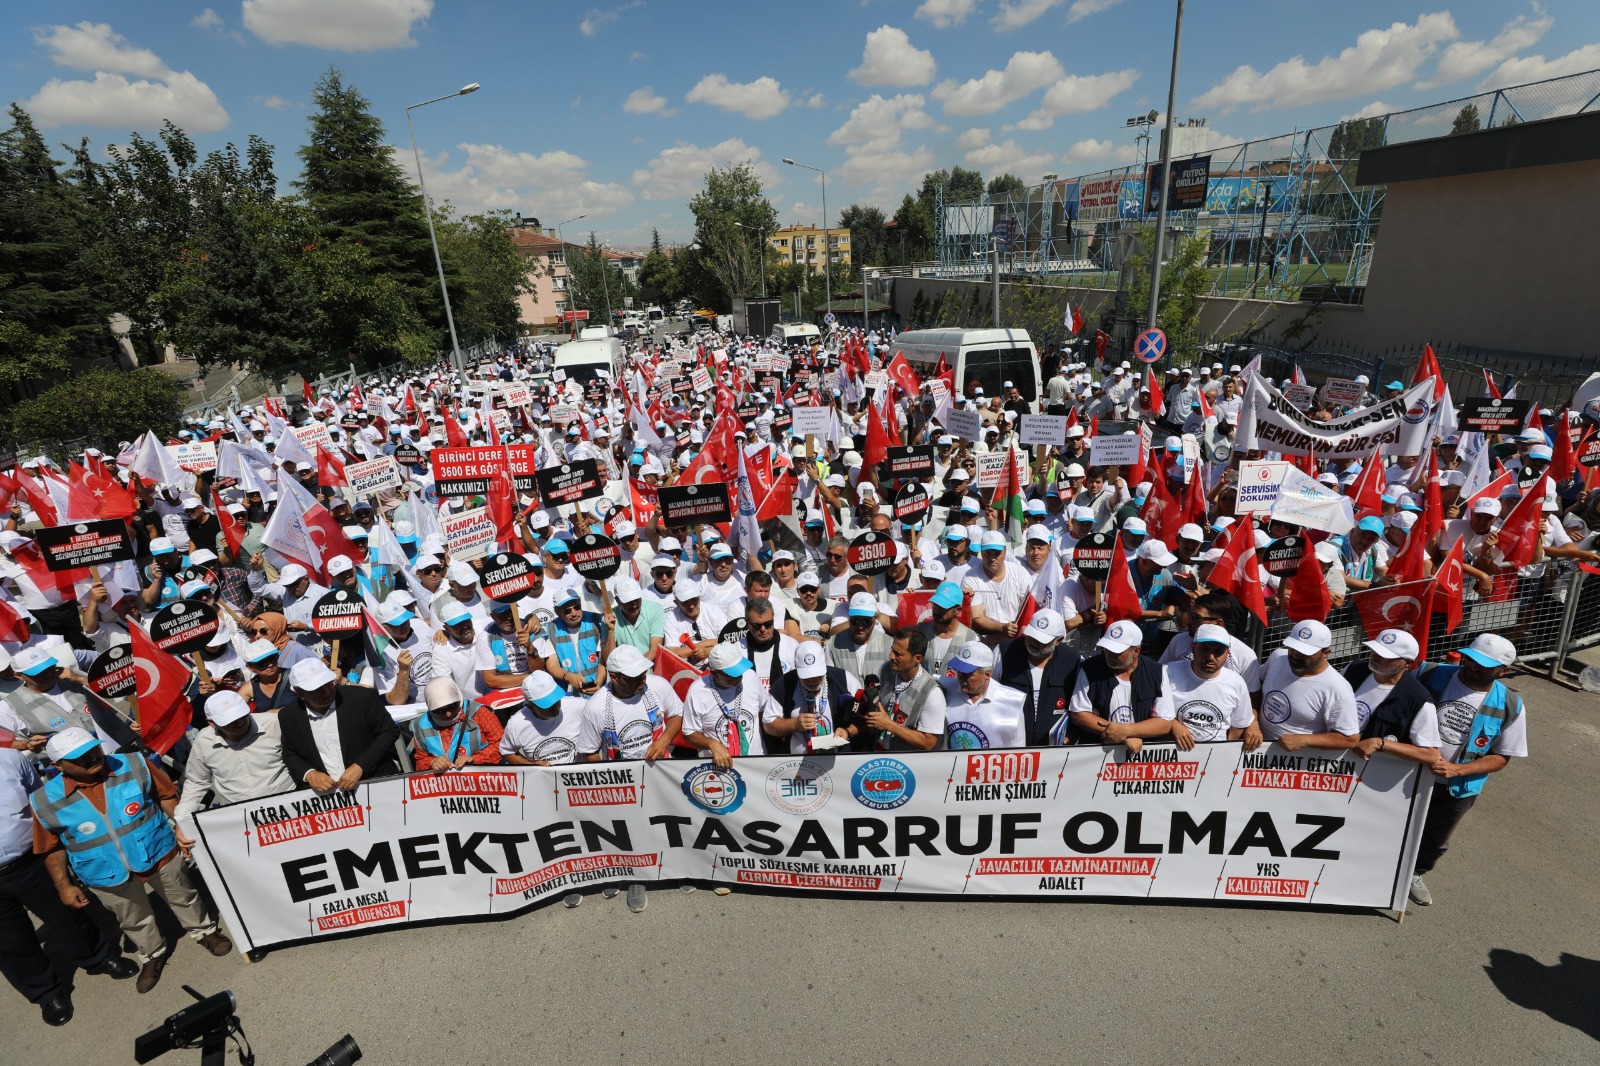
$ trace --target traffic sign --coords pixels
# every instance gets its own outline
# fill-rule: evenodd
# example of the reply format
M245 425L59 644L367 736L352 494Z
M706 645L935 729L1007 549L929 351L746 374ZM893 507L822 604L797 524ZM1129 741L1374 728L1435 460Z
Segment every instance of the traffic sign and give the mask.
M836 322L836 317L831 311L824 315L824 323L829 326L833 326Z
M1139 333L1135 339L1134 352L1138 359L1147 364L1155 363L1165 356L1167 349L1167 339L1162 329L1150 328Z

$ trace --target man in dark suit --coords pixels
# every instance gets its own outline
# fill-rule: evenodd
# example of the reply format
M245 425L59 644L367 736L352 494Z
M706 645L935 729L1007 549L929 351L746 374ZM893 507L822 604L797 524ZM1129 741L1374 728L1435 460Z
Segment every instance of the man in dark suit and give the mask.
M1050 746L1050 729L1065 714L1081 655L1064 644L1066 629L1061 615L1054 610L1042 609L1036 612L1021 632L1001 649L996 675L1000 682L1024 693L1027 746Z
M295 782L319 793L352 789L363 779L399 773L395 747L400 731L373 689L338 685L336 675L318 659L305 659L293 666L289 680L296 699L279 712L284 762Z

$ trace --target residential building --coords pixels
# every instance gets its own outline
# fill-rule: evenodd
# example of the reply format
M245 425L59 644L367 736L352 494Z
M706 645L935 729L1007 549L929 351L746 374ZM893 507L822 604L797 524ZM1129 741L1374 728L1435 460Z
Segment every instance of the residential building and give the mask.
M819 227L810 225L800 226L791 225L774 232L769 241L777 263L803 262L812 272L820 271L828 256L836 267L848 267L851 262L849 228L832 227L826 231L827 250L824 249L824 231Z
M531 291L521 294L518 299L520 321L527 332L536 334L561 332L566 329L560 317L567 309L566 291L567 285L566 256L580 251L583 246L569 241L564 242L552 233L547 233L537 218L522 218L509 230L513 245L528 261L528 280Z

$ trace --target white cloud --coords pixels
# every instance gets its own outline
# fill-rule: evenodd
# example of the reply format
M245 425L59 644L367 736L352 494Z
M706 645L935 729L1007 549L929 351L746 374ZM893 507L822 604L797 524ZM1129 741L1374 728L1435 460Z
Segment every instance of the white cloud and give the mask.
M643 0L636 0L611 9L590 9L579 25L579 32L586 36L594 37L604 28L617 22L624 12L644 6Z
M1313 103L1345 99L1389 88L1412 79L1440 45L1460 35L1449 12L1420 15L1414 24L1397 22L1388 27L1368 30L1360 34L1355 44L1335 56L1326 56L1312 65L1299 55L1280 63L1263 75L1250 65L1240 66L1193 102L1196 110L1228 110L1248 102L1253 110L1295 107Z
M1548 61L1543 54L1506 60L1479 84L1479 91L1514 86L1579 73L1600 67L1600 44L1589 44Z
M1061 79L1064 75L1061 65L1050 52L1016 52L1003 70L989 70L981 77L960 83L950 80L940 83L932 92L933 98L942 102L946 114L961 115L976 115L989 114Z
M292 106L290 101L278 95L270 95L258 100L261 105L274 110L284 110Z
M1382 116L1394 112L1396 108L1379 100L1375 100L1349 115L1341 116L1337 121L1341 123Z
M1069 166L1079 164L1093 163L1113 158L1122 146L1113 141L1090 138L1078 141L1071 145L1063 157L1063 162Z
M1458 41L1451 44L1441 53L1433 78L1417 84L1415 88L1424 89L1453 83L1480 75L1537 43L1550 29L1555 20L1536 9L1536 16L1521 15L1507 22L1491 41Z
M782 177L773 166L766 162L760 149L749 146L741 138L731 137L709 148L682 142L662 151L648 165L633 172L632 181L642 197L649 201L686 201L703 188L706 174L714 168L723 169L748 161L766 189L782 182Z
M647 59L648 57L646 53L642 51L634 50L629 57L629 62L635 62Z
M102 71L95 74L93 81L51 79L32 97L21 104L45 126L86 125L154 130L167 120L195 135L225 129L231 119L211 89L189 72L168 72L163 80L129 79L121 74Z
M623 107L625 113L642 115L655 114L670 116L677 113L676 109L669 108L667 99L655 93L651 87L646 86L635 90L626 98Z
M1000 0L999 11L991 21L995 29L1002 32L1021 28L1036 20L1049 10L1059 4L1062 0Z
M208 7L190 21L190 26L194 28L220 31L224 26L224 21L214 10Z
M930 22L937 28L947 28L963 23L977 7L978 0L924 0L915 10L915 17Z
M1075 0L1068 12L1066 21L1070 24L1107 10L1120 4L1124 0Z
M831 173L839 183L849 186L863 186L874 182L878 186L866 199L881 206L885 204L889 195L885 190L903 189L910 182L917 179L935 166L935 156L925 145L912 149L901 147L880 151L852 151L846 162L834 168ZM897 202L899 192L892 194Z
M588 162L573 154L559 149L540 154L513 151L500 145L463 143L456 147L465 153L464 163L452 169L448 153L423 158L424 171L431 196L468 212L507 209L560 218L576 214L611 215L634 204L634 194L624 185L587 180Z
M924 110L925 98L920 94L899 94L887 99L875 93L870 98L855 107L844 124L829 136L828 144L856 145L888 139L897 140L902 129L926 129L934 123Z
M22 105L44 125L88 125L153 130L166 120L194 134L223 130L231 120L211 88L188 71L173 71L152 51L132 45L107 24L82 22L74 26L51 26L36 31L36 41L48 49L54 63L77 70L94 71L93 80L51 79Z
M1016 124L1016 129L1037 130L1051 128L1055 118L1066 115L1087 113L1099 110L1107 105L1111 99L1130 88L1139 76L1138 70L1132 68L1099 75L1085 76L1069 75L1056 82L1045 93L1038 108L1025 119Z
M789 94L782 89L778 81L767 75L748 83L730 82L726 76L720 73L706 75L687 93L686 100L692 103L702 103L725 110L740 113L753 120L761 120L773 117L785 110L790 102Z
M1051 165L1054 157L1048 153L1030 153L1016 144L1014 140L1008 139L1001 143L987 145L967 151L963 159L967 166L986 171L1010 172L1027 181L1033 181Z
M73 26L57 25L35 30L36 42L50 51L52 61L59 65L78 70L127 74L160 79L169 72L168 66L152 51L131 45L108 24L83 21Z
M355 52L415 46L416 42L411 33L414 24L432 14L435 0L241 0L244 25L260 39L271 44L297 44L333 50Z
M869 32L866 36L861 65L849 73L850 77L863 87L882 86L897 88L928 84L932 81L936 70L936 64L931 51L919 49L912 45L906 32L888 24Z
M978 127L969 129L955 138L954 144L958 149L967 150L973 149L989 143L991 136L990 129Z
M804 106L811 109L820 109L826 105L825 95L819 92L812 95L804 101Z

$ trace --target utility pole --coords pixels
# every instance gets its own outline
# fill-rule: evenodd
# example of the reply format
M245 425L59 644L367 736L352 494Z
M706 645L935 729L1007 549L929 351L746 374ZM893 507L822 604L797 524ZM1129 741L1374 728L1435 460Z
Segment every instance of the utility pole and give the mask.
M1184 0L1177 0L1174 39L1164 138L1161 148L1158 194L1158 210L1151 278L1150 296L1146 328L1156 328L1159 305L1159 295L1169 194L1171 159L1174 137L1176 94L1184 5Z

